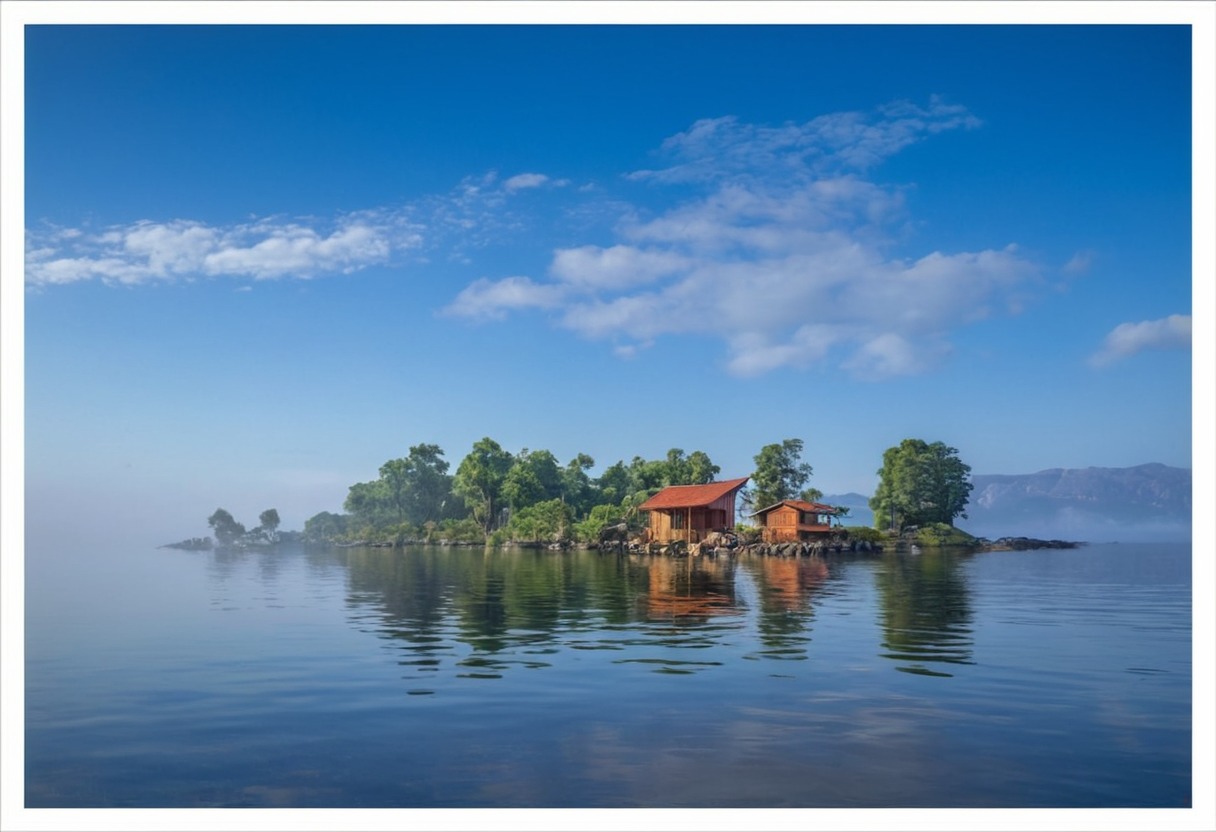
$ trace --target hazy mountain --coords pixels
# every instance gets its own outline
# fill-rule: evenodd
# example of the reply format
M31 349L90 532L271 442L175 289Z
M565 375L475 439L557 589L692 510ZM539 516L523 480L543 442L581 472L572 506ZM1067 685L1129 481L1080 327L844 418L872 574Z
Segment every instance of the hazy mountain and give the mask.
M869 506L869 497L855 492L849 492L842 494L832 494L824 496L818 501L828 505L847 507L851 511L843 520L844 525L853 526L873 526L873 513Z
M956 525L972 534L993 539L1008 535L1102 542L1106 541L1189 540L1191 536L1191 470L1153 463L1126 468L1050 469L1031 474L1011 475L972 475L973 489L965 518L958 518ZM873 525L873 515L865 495L849 493L823 496L822 502L850 507L846 525Z
M1153 463L1126 468L1051 469L1024 475L974 475L967 519L959 519L956 524L974 534L991 538L1010 535L1101 541L1128 541L1153 539L1190 540L1192 470Z

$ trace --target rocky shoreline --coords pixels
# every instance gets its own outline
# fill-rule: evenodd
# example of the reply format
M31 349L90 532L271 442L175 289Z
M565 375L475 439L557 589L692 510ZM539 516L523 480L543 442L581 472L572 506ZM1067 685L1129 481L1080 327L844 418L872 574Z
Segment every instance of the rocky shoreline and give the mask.
M881 542L837 537L813 541L768 543L710 542L689 545L680 540L670 544L644 543L610 540L589 547L607 552L659 555L679 557L751 555L785 557L816 557L831 554L881 554L888 551L898 553L919 554L927 550L946 550L967 552L1036 550L1043 549L1072 549L1084 546L1084 542L1057 540L1047 540L1024 537L1003 537L996 540L973 538L966 542L954 542L928 546L908 537L892 539Z
M1023 537L1003 537L993 541L980 538L980 551L1016 551L1042 549L1074 549L1086 545L1083 541L1046 540Z
M750 555L788 557L812 557L830 554L880 554L887 551L917 554L925 550L942 549L971 552L988 551L1020 551L1046 549L1072 549L1084 546L1083 542L1021 537L1004 537L994 540L973 537L970 541L928 545L909 537L894 538L880 542L842 537L827 538L814 541L771 543L754 542L744 543L733 537L722 535L690 546L682 541L666 544L631 542L617 539L582 545L571 541L548 543L527 541L506 543L502 548L521 548L560 551L578 548L603 552L658 555L681 557ZM413 540L395 541L350 541L324 544L335 548L393 548L409 546L431 546L473 548L487 548L485 542L441 539L437 541ZM210 537L187 539L157 547L193 551L217 549Z

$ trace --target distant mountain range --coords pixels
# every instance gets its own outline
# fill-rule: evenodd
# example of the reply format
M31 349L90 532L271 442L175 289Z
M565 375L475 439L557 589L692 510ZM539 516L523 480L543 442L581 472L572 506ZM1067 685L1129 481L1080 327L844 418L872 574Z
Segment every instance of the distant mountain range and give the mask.
M956 525L972 534L993 539L1007 535L1091 541L1190 540L1192 512L1192 470L1153 463L1125 468L1051 469L1025 475L972 475L973 489L965 518L956 519ZM849 507L848 525L872 525L874 519L866 496L854 493L824 496L821 502Z

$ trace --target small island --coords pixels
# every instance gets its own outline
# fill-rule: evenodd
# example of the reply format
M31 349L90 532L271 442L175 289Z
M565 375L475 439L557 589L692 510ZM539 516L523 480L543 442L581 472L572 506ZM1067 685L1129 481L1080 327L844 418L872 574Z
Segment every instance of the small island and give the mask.
M261 512L258 525L249 530L226 509L217 508L207 520L215 537L190 538L161 547L184 550L231 549L266 550L288 542L339 547L399 547L417 545L547 548L557 550L577 548L676 556L743 554L798 556L951 548L975 551L1073 548L1080 543L1019 537L977 538L954 526L956 517L966 517L970 469L946 443L907 439L883 453L877 490L870 500L875 526L846 525L849 508L820 502L824 492L807 486L813 468L801 460L803 440L788 439L762 447L748 476L719 480L720 469L704 451L669 450L664 459L618 461L594 478L588 474L595 461L582 452L563 467L547 449L511 454L487 436L474 444L452 475L439 445L423 444L410 447L408 456L383 463L375 480L351 485L341 513L321 512L308 519L302 532L281 531L279 513L274 508Z

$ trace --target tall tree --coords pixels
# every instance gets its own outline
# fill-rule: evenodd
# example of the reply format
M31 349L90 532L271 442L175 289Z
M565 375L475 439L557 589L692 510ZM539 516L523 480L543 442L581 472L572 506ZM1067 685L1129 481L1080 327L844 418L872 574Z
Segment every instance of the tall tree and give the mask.
M267 540L273 542L277 540L277 529L281 521L278 513L276 509L272 508L264 511L259 515L259 531L263 533Z
M556 459L549 450L529 451L525 448L514 460L503 481L502 488L502 497L513 511L543 501L560 497L562 490L562 477Z
M634 456L629 466L629 473L632 481L630 490L634 492L642 490L656 491L668 484L668 476L669 468L666 460L646 460L639 456Z
M381 478L370 482L357 483L350 486L343 507L344 511L348 513L356 526L374 526L398 521L389 487L384 479Z
M683 449L677 448L671 448L667 453L665 461L664 485L673 485L688 484L690 474L689 469L689 462L684 453Z
M690 454L687 460L688 472L688 484L706 484L712 482L721 470L719 466L713 463L708 455L703 451L698 450Z
M308 519L305 523L303 534L306 540L312 542L328 542L338 539L347 532L348 516L323 511Z
M407 495L409 484L409 462L405 459L395 459L385 462L379 469L380 480L383 484L383 489L394 512L396 521L400 523L405 521Z
M406 518L411 522L418 524L439 520L443 516L452 514L447 508L452 496L452 477L447 474L450 465L444 458L444 453L440 446L433 444L420 444L410 448L406 463Z
M513 463L513 456L492 439L485 437L474 444L472 451L464 458L458 467L453 483L454 492L463 498L474 517L487 533L493 529L495 521L495 513L499 507L502 485Z
M596 481L596 485L600 493L599 499L602 504L618 504L634 490L632 477L628 468L622 460L615 463L604 470Z
M965 511L972 488L969 478L971 469L958 458L958 450L939 441L931 444L919 439L904 439L900 445L889 448L884 452L879 484L870 502L877 528L940 523L952 525L957 516L967 517Z
M579 517L590 510L595 500L595 488L587 472L595 463L592 457L584 453L580 453L561 470L562 498Z
M230 545L236 542L246 534L245 526L234 519L230 512L222 508L218 508L207 520L215 535L218 543L223 546Z
M804 445L802 439L786 439L779 444L765 445L754 459L757 469L751 474L752 484L751 501L757 511L783 500L795 498L813 473L812 466L800 461Z

